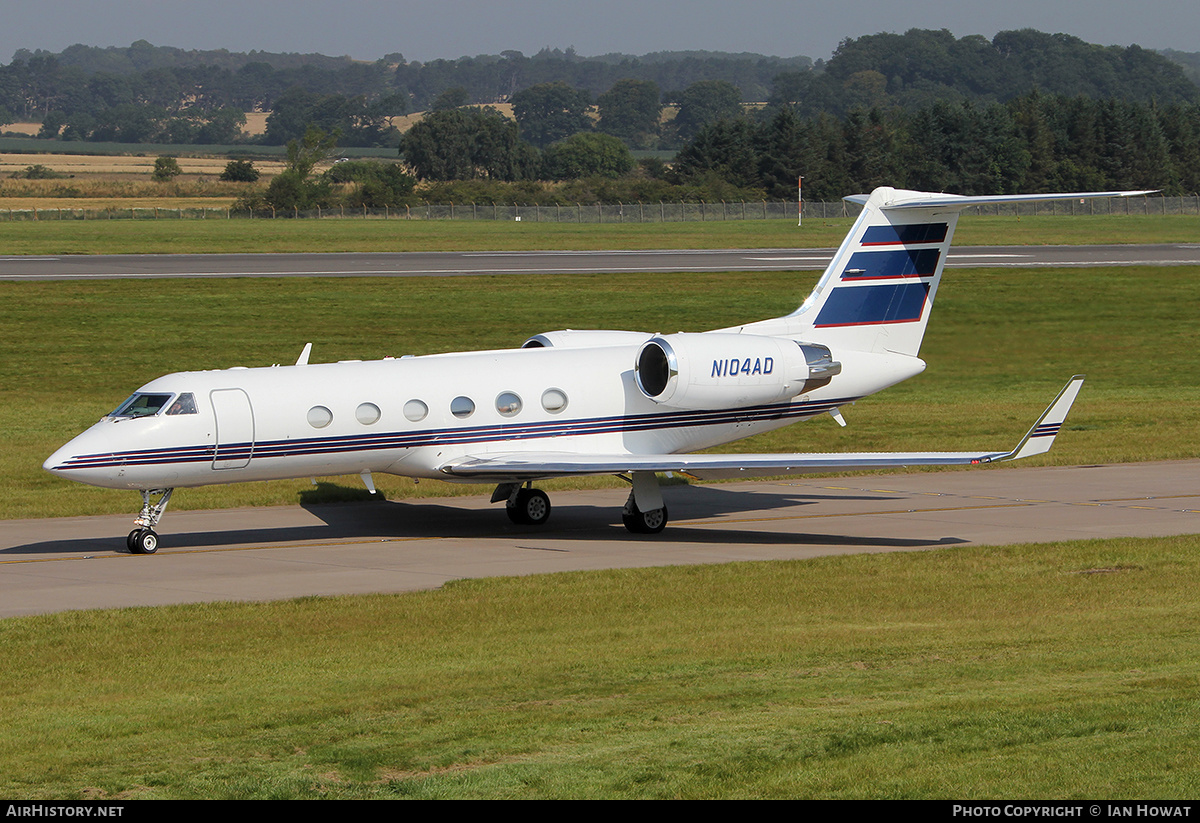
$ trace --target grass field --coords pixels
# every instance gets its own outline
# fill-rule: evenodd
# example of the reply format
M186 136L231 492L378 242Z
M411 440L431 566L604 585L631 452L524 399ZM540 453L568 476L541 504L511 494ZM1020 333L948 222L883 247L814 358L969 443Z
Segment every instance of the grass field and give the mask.
M262 220L56 220L51 214L38 221L5 221L0 210L0 255L259 252L356 252L641 249L752 248L836 248L853 222L848 218L806 220L802 228L787 220L764 220L631 224L602 224L384 219ZM1200 217L1187 215L1147 216L1118 216L964 217L954 237L958 245L1056 245L1195 242L1200 235Z
M461 582L418 594L71 613L0 621L0 796L30 799L269 798L1193 798L1200 790L1194 756L1200 737L1199 537L1183 537L834 557L810 561L614 571ZM80 487L41 472L43 457L144 382L168 370L291 362L304 342L314 341L314 362L517 344L531 333L569 326L699 330L791 311L816 275L727 273L417 279L312 279L0 284L0 459L5 517L134 511L137 495ZM923 352L927 373L845 411L849 429L818 420L731 447L745 451L1005 447L1018 437L1073 371L1090 378L1049 459L1064 464L1199 456L1200 342L1194 317L1200 270L1125 267L1082 270L954 270L942 282ZM172 508L295 502L306 481L178 492ZM64 234L23 234L27 254L67 253L37 243L73 244L79 238L64 226ZM712 247L716 223L658 236ZM795 246L764 225L745 246ZM595 245L633 248L649 238L618 231ZM1197 224L1145 218L1158 239ZM461 242L462 227L441 225L422 242ZM538 246L586 240L548 232L536 235ZM126 249L134 233L87 241ZM415 493L404 481L386 479L389 497ZM1132 223L1085 230L1120 237ZM831 220L828 235L835 244L846 227ZM211 251L234 235L207 235ZM283 245L322 224L306 222Z
M27 799L256 798L1194 798L1200 791L1194 753L1200 742L1200 639L1195 581L1200 577L1200 541L1189 537L835 557L806 561L614 571L460 582L417 594L75 613L0 621L5 674L0 692L0 795Z

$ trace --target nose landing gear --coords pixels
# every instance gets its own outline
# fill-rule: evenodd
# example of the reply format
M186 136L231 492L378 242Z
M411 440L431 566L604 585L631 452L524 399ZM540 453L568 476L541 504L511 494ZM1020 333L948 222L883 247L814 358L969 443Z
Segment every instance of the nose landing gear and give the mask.
M135 519L136 528L127 535L127 547L132 554L155 554L158 549L158 536L154 529L163 515L174 489L157 489L155 490L142 490L143 506L139 517ZM160 496L157 503L151 503L151 497L156 494Z

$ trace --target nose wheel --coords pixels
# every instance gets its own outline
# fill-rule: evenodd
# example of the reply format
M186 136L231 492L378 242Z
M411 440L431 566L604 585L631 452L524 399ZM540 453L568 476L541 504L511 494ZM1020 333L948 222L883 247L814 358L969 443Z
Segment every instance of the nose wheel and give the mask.
M159 489L157 490L142 490L143 506L139 517L134 520L136 528L127 535L127 547L130 552L136 554L153 554L157 552L159 543L158 535L154 530L165 511L174 489ZM157 502L152 502L152 496L158 494L159 498Z
M149 529L140 528L131 531L127 537L127 546L130 552L136 554L153 554L157 552L158 546L158 535L153 530Z

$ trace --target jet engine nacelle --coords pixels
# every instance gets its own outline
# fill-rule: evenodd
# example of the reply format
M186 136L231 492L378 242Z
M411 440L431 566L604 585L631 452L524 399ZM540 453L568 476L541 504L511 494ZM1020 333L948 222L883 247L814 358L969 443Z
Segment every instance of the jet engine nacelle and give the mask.
M684 409L722 409L771 403L789 399L828 384L841 370L841 364L834 361L827 347L783 338L731 333L681 333L654 337L641 346L635 362L636 384L645 395L656 402Z

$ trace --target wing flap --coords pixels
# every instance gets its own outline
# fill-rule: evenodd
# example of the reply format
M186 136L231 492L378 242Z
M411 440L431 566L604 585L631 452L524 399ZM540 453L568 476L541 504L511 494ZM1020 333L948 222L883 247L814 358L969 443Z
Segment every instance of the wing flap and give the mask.
M641 472L680 472L702 479L718 479L789 474L935 466L972 465L1025 458L1048 451L1083 383L1084 375L1075 375L1068 383L1015 448L1009 451L945 452L752 454L586 454L559 452L528 452L490 453L484 456L466 456L442 465L441 471L454 477L514 482L541 478Z

